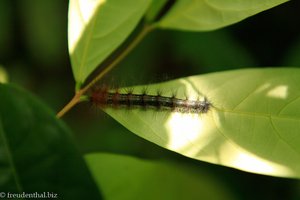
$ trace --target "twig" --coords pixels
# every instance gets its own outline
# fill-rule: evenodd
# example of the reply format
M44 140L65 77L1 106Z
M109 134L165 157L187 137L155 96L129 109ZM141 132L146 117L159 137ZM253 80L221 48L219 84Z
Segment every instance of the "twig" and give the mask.
M134 49L145 36L155 28L155 26L145 25L143 29L141 31L132 42L128 45L124 51L120 53L116 59L114 60L102 71L90 82L84 87L76 92L76 93L69 103L65 105L62 110L57 113L57 117L60 118L74 106L78 103L79 103L82 95L84 94L94 85L105 75L111 70L122 60Z

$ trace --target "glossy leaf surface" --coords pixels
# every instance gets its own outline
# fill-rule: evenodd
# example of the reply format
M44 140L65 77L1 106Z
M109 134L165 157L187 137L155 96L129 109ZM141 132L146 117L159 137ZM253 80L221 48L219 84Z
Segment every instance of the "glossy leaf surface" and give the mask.
M72 63L73 74L77 83L82 84L89 75L95 70L97 66L115 50L129 35L138 23L148 7L150 0L129 0L125 1L119 0L111 0L107 1L103 0L71 0L69 6L69 28L68 32L69 46L69 51Z
M170 96L177 90L177 98L197 99L206 96L213 105L207 114L186 114L178 112L136 109L108 108L104 110L131 131L142 137L167 149L175 151L189 157L209 162L227 166L251 172L269 175L287 177L300 177L300 98L300 69L294 68L269 68L265 69L255 69L237 70L183 78L159 84L147 85L148 94L154 94L158 91L162 91L162 95ZM135 93L142 93L144 86L133 87Z
M236 23L246 18L268 9L288 1L288 0L222 0L194 0L190 1L180 0L175 2L175 4L162 20L158 23L161 28L166 28L186 30L195 31L207 31L217 29L231 24Z

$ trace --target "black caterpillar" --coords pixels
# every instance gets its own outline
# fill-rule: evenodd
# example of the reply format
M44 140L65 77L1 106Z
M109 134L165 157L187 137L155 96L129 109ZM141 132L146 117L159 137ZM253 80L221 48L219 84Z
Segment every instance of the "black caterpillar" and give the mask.
M179 99L174 95L171 97L163 96L159 93L156 95L150 95L145 92L141 94L135 94L131 91L125 93L121 93L117 90L114 92L109 91L107 87L101 87L103 88L94 89L90 96L90 101L94 104L103 108L110 106L114 108L140 108L145 109L168 110L176 112L187 113L207 113L210 109L212 105L205 96L203 100L197 100Z

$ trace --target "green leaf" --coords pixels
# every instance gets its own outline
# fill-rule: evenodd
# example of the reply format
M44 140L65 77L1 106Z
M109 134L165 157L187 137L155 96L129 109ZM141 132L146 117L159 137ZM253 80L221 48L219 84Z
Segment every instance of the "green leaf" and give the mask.
M299 58L300 50L300 37L299 37L294 41L293 41L290 47L286 52L285 50L285 55L282 63L289 66L295 66L300 67L300 56Z
M159 84L147 85L148 92L152 94L162 90L164 96L171 96L173 92L177 90L177 97L184 99L187 95L191 100L205 95L213 105L209 112L204 114L187 114L172 112L158 112L153 110L131 109L133 110L108 108L104 110L131 131L142 137L167 149L172 150L189 157L256 173L284 177L295 177L300 178L300 137L299 133L300 125L300 69L294 68L270 68L266 69L253 69L229 71L189 77ZM133 91L138 93L143 91L144 86L136 86Z
M55 192L60 199L101 199L99 192L83 159L75 147L69 131L55 116L47 107L26 92L13 86L0 84L0 181L0 185L1 191L21 193L24 192L28 193L37 192Z
M39 63L39 68L48 68L46 70L54 70L55 67L57 70L61 68L59 61L64 57L61 52L65 52L65 44L66 40L65 35L65 14L64 5L59 1L30 1L20 1L19 6L22 8L19 13L20 17L26 25L22 29L24 38L22 38L24 44L24 48L26 48L28 56L30 56L35 62ZM45 28L45 22L47 22L47 28ZM52 11L56 11L55 13Z
M106 0L108 1L100 0L91 1L81 0L71 0L69 6L69 33L68 37L69 41L69 51L71 58L73 73L77 83L82 84L86 79L104 59L108 57L129 35L138 23L148 7L151 0L129 0L125 1L121 0Z
M86 156L86 160L99 186L103 191L105 199L110 200L140 200L138 199L149 200L157 199L170 200L203 199L219 200L235 199L231 193L227 190L225 185L219 180L211 174L206 171L196 171L189 167L179 165L175 163L167 163L142 160L127 156L108 154L99 154L89 154Z
M147 11L145 15L146 20L150 22L155 20L158 15L163 7L165 6L168 1L169 0L152 0L152 2Z
M179 29L183 30L196 31L207 31L216 29L236 23L246 18L268 9L288 1L289 0L204 0L198 0L190 1L180 0L175 3L171 9L165 16L158 24L159 27L164 28Z
M237 68L244 68L250 66L255 66L258 64L254 62L253 56L248 52L246 48L240 44L235 38L224 29L216 31L210 32L184 32L174 31L171 35L173 41L176 41L176 44L171 48L174 53L174 59L184 60L188 61L189 65L195 69L194 71L199 71L200 67L202 71L210 72L215 71L227 70Z

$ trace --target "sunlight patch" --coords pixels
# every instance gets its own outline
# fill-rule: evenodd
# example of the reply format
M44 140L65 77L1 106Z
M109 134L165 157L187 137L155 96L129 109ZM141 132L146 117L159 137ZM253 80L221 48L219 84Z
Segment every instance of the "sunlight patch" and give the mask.
M189 114L175 113L171 115L166 124L166 126L170 133L169 136L169 143L167 144L168 148L175 149L180 149L188 145L191 145L192 142L198 138L201 133L203 129L203 122L199 117L197 114Z
M99 7L104 3L107 1L105 0L72 0L74 1L70 1L69 10L69 25L68 29L69 49L69 53L72 54L76 46L87 26Z
M291 171L291 170L286 167L276 163L260 158L253 154L242 149L238 149L232 148L232 144L228 142L221 147L222 160L222 164L223 163L227 165L233 166L239 169L255 173L265 174L277 176L280 174L280 176L291 177L296 175Z
M268 92L268 96L276 98L284 99L287 98L287 94L288 88L286 85L280 85L282 86L278 86L274 88Z

